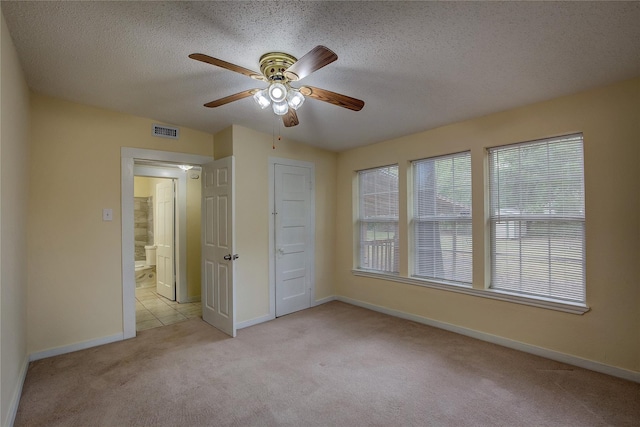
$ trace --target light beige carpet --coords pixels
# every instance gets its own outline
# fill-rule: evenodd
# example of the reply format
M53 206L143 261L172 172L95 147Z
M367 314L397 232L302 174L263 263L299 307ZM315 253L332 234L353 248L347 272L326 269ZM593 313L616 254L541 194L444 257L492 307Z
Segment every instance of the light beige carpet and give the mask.
M141 332L137 338L34 362L30 365L14 426L422 426L640 426L640 384L581 369L339 302L333 302L239 331L237 338L230 339L199 319Z

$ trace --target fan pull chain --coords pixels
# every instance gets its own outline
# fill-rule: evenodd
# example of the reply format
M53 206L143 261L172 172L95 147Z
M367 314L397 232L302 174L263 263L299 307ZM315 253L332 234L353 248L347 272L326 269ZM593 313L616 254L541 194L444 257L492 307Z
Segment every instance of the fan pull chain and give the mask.
M276 149L275 142L275 122L276 121L272 122L272 149L274 150Z
M275 140L275 126L276 128L275 122L279 122L278 129L278 141L281 141L281 137L282 123L279 116L275 116L274 119L274 123L272 127L272 149L274 150L276 149Z

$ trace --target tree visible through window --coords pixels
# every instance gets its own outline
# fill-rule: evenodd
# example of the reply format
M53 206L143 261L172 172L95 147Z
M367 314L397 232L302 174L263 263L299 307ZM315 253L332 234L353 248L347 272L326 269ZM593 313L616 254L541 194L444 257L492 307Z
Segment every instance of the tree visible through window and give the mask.
M492 288L531 295L585 303L584 186L583 155L583 135L561 137L489 149L490 204Z
M414 244L414 276L449 281L457 283L468 284L472 283L472 242L471 219L471 174L470 153L466 152L452 155L421 160L413 162L414 208L413 222Z
M394 165L373 169L358 172L359 182L359 229L360 233L359 250L360 254L358 268L391 273L397 273L399 260L398 235L398 166Z

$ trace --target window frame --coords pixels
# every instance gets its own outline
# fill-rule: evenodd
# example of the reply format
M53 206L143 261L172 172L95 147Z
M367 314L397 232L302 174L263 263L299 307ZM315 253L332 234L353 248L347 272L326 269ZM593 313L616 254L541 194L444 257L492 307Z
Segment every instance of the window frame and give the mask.
M417 279L438 282L444 284L471 288L473 284L473 233L472 229L473 223L472 177L471 150L458 152L418 159L411 161L411 183L412 201L410 202L412 215L410 220L409 233L411 234L409 251L412 263L410 270L411 277ZM455 228L459 225L466 225L470 231L470 249L469 254L471 258L468 264L469 281L458 280L435 275L422 275L417 273L420 254L418 246L418 226L422 223L432 223L436 224L447 223L453 223ZM468 183L469 199L468 214L464 216L456 215L438 215L437 211L434 215L420 215L418 211L420 202L419 198L418 167L429 162L434 162L434 184L437 185L438 179L436 164L437 160L458 159L466 158L468 162ZM455 249L457 238L457 231L452 242L453 271L455 268L455 258L464 251ZM434 197L438 198L438 193L434 189ZM442 244L439 251L443 252ZM451 199L449 203L456 204ZM457 183L452 180L452 184Z
M399 169L399 165L396 163L377 167L364 169L356 171L357 179L357 211L356 224L357 228L356 253L356 269L359 271L364 271L375 274L380 274L399 275L399 221L400 217L399 188L400 184ZM396 209L397 214L395 217L391 216L381 216L373 218L363 218L363 185L362 180L363 174L392 168L396 168ZM363 247L362 230L365 225L371 225L375 226L384 224L395 224L395 233L392 257L391 261L384 258L389 258L388 249L388 243L382 245L382 248L371 248L382 252L383 264L390 262L395 267L395 271L387 269L367 267L363 261Z
M485 238L488 242L489 272L490 279L488 285L488 291L510 294L525 298L553 301L586 306L586 237L585 200L584 143L584 138L582 132L565 135L487 148L487 172L488 179L485 191L488 201L489 211L487 217L488 226ZM494 199L498 198L499 189L493 188L494 182L494 170L492 157L494 153L502 153L522 147L541 146L556 143L560 144L564 142L579 142L580 150L580 180L582 196L581 205L581 215L549 212L543 214L525 212L522 201L519 208L509 212L502 213L503 208L499 207L496 214ZM550 289L548 294L533 291L534 285L528 284L522 279L523 263L523 241L529 223L545 224L548 228L569 224L580 230L579 244L582 258L579 263L571 259L571 264L580 265L582 282L572 285L559 285L551 280L552 262L552 237L558 234L549 232L542 237L546 238L549 252L547 256L548 260L548 288L556 287L563 290L552 294ZM508 262L508 255L498 256L497 251L497 242L498 224L505 224L502 234L507 234L506 238L518 243L519 264L517 264L519 279L518 284L504 284L505 280L501 278L503 283L496 284L498 262ZM581 299L570 298L566 296L571 294L570 287L580 287ZM517 236L509 237L510 223L517 232ZM564 225L563 232L570 229L570 225ZM517 173L523 173L521 168ZM537 257L538 261L544 257ZM543 284L536 287L542 288ZM501 206L499 200L497 205Z

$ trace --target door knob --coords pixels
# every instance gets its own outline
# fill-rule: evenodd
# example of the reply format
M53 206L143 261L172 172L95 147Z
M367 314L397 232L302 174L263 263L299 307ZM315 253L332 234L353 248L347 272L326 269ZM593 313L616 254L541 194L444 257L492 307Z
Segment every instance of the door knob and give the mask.
M239 255L238 254L234 254L232 257L232 260L235 260L239 258Z
M228 254L224 256L224 260L232 260L232 258L231 254Z

